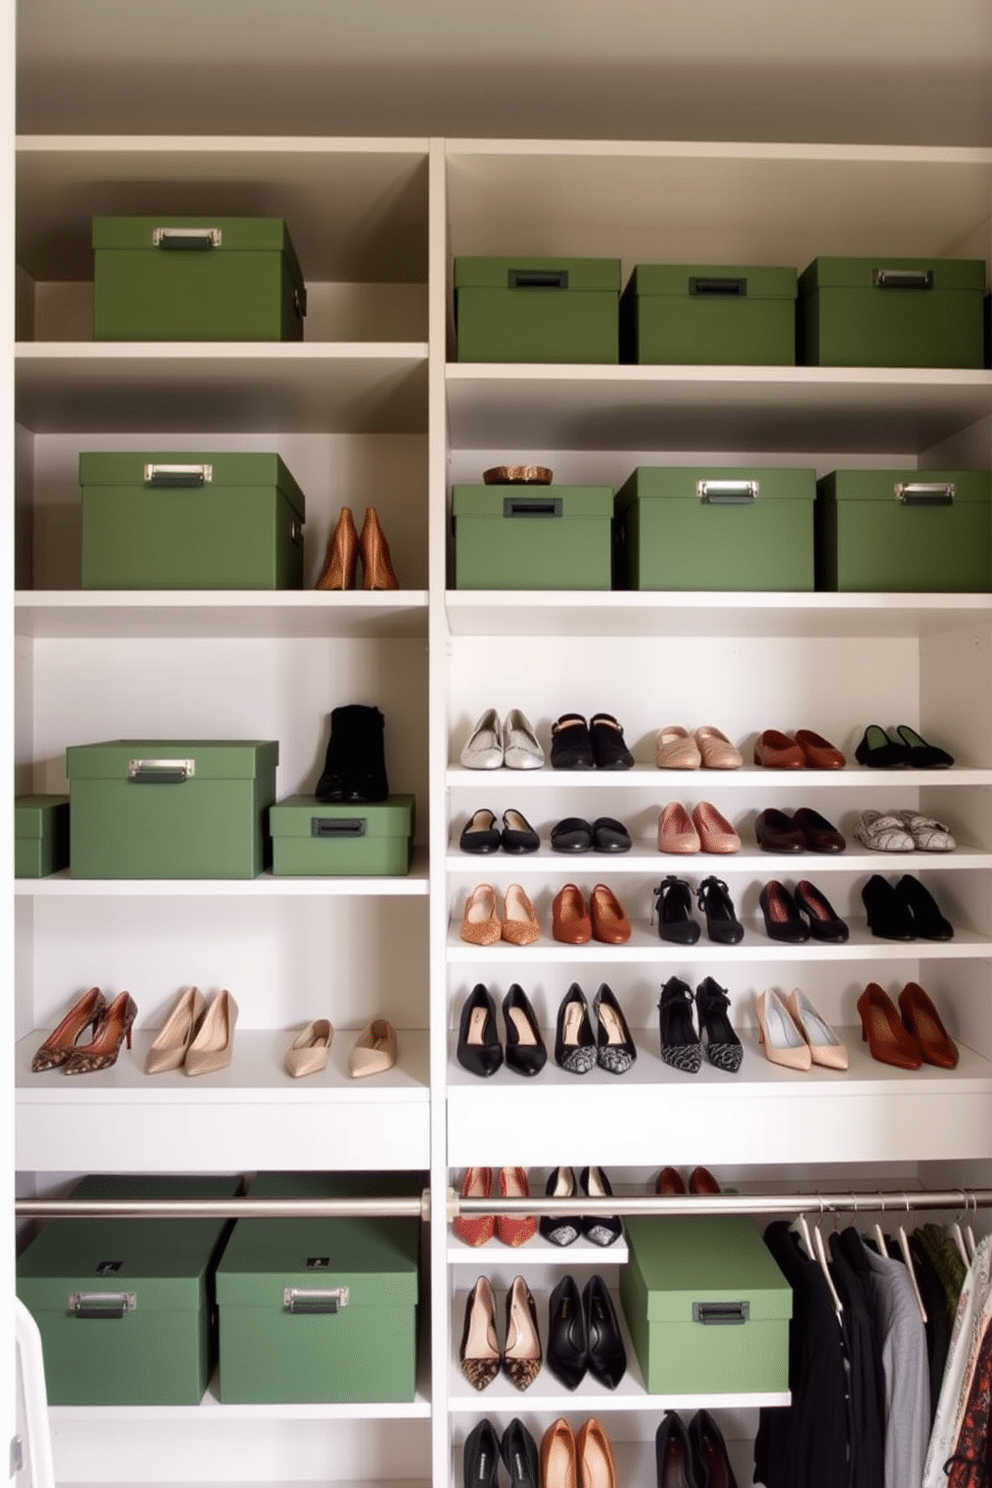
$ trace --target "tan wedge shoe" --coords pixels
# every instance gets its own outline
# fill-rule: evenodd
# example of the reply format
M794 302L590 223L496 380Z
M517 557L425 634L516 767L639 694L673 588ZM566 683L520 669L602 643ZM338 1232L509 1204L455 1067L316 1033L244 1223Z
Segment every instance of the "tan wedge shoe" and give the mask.
M333 1039L333 1027L328 1019L322 1018L310 1022L294 1039L284 1057L284 1066L290 1077L299 1078L316 1073L326 1068L329 1048Z
M196 1076L214 1072L228 1066L231 1060L235 1028L238 1012L237 1004L229 991L223 990L215 995L207 1007L198 1031L189 1047L183 1067L187 1076Z
M185 1061L189 1047L199 1028L206 1006L206 1000L198 988L194 986L183 991L146 1055L145 1072L150 1075L178 1069Z

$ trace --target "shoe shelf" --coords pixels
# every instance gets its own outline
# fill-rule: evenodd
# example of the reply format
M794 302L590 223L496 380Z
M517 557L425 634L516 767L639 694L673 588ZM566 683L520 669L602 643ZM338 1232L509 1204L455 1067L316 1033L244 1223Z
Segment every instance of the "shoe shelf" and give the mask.
M449 1034L448 1099L448 1158L453 1167L499 1164L509 1154L523 1167L553 1167L575 1154L589 1164L657 1166L660 1161L676 1165L795 1164L870 1162L909 1162L987 1158L987 1133L992 1114L992 1062L958 1040L960 1063L952 1072L925 1065L917 1072L905 1071L872 1060L858 1027L834 1026L849 1052L849 1070L842 1072L815 1067L803 1073L767 1061L755 1027L742 1027L734 1020L745 1054L737 1075L718 1070L704 1061L696 1076L678 1072L660 1060L657 1029L632 1028L639 1058L621 1078L596 1068L583 1077L569 1074L550 1060L535 1079L525 1081L504 1068L485 1081L462 1069L455 1057L457 1034ZM553 1049L554 1031L545 1029L545 1042Z
M525 1390L519 1392L502 1372L482 1391L475 1390L464 1376L458 1358L458 1340L455 1340L448 1393L449 1413L475 1411L479 1416L497 1413L513 1414L547 1412L557 1416L573 1410L586 1415L621 1412L661 1412L667 1409L717 1408L736 1406L782 1406L791 1403L789 1391L773 1392L672 1396L651 1395L646 1390L639 1363L631 1341L619 1295L611 1287L611 1294L627 1357L627 1371L613 1391L587 1374L573 1391L557 1381L544 1360L536 1381ZM534 1292L542 1348L547 1344L548 1294ZM469 1292L457 1289L452 1299L452 1319L463 1320ZM502 1303L502 1295L497 1300L497 1317Z
M555 770L546 765L538 769L485 771L449 766L445 779L449 788L490 794L497 784L514 792L554 787L586 791L651 789L659 800L678 799L684 795L705 797L711 789L726 790L785 789L797 796L811 790L862 788L876 792L923 786L992 786L992 769L957 765L943 770L871 769L855 765L839 770L778 770L746 764L735 770L659 770L654 764L636 763L629 771Z
M742 873L762 877L818 878L824 874L844 871L863 873L917 873L928 868L943 871L992 870L992 853L976 847L961 846L948 853L903 852L883 853L856 848L839 854L821 853L774 854L746 844L735 854L662 854L642 840L636 841L632 850L626 854L560 853L544 846L530 854L513 855L499 852L490 856L460 852L456 837L451 842L444 862L448 874L461 880L510 882L526 877L605 879L637 873L663 877L669 874L701 879L712 874L724 880ZM540 823L534 830L548 832L552 824Z
M358 1031L336 1028L326 1072L296 1081L284 1073L281 1063L294 1031L237 1029L231 1063L226 1069L191 1080L180 1071L148 1077L143 1061L157 1030L137 1030L131 1051L124 1050L110 1069L72 1079L57 1070L34 1074L30 1060L49 1030L36 1030L15 1044L17 1168L26 1171L50 1169L55 1152L64 1171L176 1171L374 1169L423 1169L429 1166L428 1034L422 1029L398 1029L398 1065L378 1075L356 1081L348 1075L348 1056Z
M659 1421L651 1422L650 1441L620 1440L609 1430L617 1483L630 1485L657 1483L657 1468L654 1436L663 1411L670 1409L691 1413L698 1409L733 1409L741 1404L737 1397L654 1396ZM738 1483L745 1486L751 1483L754 1466L754 1435L757 1429L757 1417L747 1440L727 1439L723 1421L727 1454ZM460 1445L454 1451L450 1483L463 1483L463 1451ZM494 1419L494 1425L500 1436L512 1417L528 1411L525 1402L518 1402L514 1410L506 1412L506 1420ZM527 1423L539 1450L544 1432L551 1423L547 1421ZM581 1406L577 1411L561 1410L557 1413L571 1418L574 1429L578 1431L583 1415ZM494 1416L481 1401L479 1413ZM463 1435L458 1436L461 1443L472 1426L466 1422ZM104 1484L93 1484L90 1488L104 1488ZM270 1488L265 1484L259 1484L257 1488Z
M477 1274L496 1264L508 1268L536 1264L555 1264L568 1268L581 1265L597 1266L625 1264L629 1258L629 1251L623 1234L607 1248L579 1238L567 1247L556 1245L538 1232L521 1246L508 1248L496 1239L479 1246L468 1245L449 1229L447 1259L449 1266L473 1268ZM581 1198L576 1202L576 1213L581 1212Z
M992 613L992 596L979 594L911 594L714 591L710 592L448 591L445 598L449 632L459 636L530 636L561 635L713 637L725 636L863 638L916 637L957 631L965 626L986 623Z
M414 848L409 875L401 877L338 877L274 876L268 869L253 879L179 879L93 880L72 878L69 870L62 870L43 879L19 879L14 882L15 895L31 897L198 897L354 897L427 896L429 887L427 848Z
M21 590L15 597L14 627L16 636L33 639L241 639L402 638L427 635L427 591L423 590L318 592L314 591L168 591L137 591Z

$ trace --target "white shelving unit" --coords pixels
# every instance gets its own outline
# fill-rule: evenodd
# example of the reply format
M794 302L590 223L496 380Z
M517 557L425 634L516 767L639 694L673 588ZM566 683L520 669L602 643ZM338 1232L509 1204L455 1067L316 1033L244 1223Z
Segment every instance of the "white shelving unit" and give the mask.
M268 1483L459 1484L463 1441L479 1415L521 1416L537 1438L556 1414L605 1413L630 1483L650 1481L652 1432L665 1408L716 1410L745 1465L763 1396L647 1397L635 1361L616 1394L596 1387L470 1390L457 1365L470 1273L526 1277L542 1306L565 1269L605 1269L613 1286L626 1251L459 1245L444 1222L444 1196L469 1165L523 1165L537 1190L553 1166L599 1164L646 1193L663 1163L803 1175L842 1170L849 1188L893 1171L907 1187L989 1172L992 1095L992 596L982 595L464 593L446 589L450 484L511 458L552 464L556 479L619 485L639 463L895 466L992 465L992 373L799 368L476 366L455 361L449 269L452 255L527 251L690 261L807 262L819 253L990 254L992 150L715 144L31 136L18 142L18 328L8 351L16 395L15 592L17 789L63 789L65 745L118 735L279 738L278 796L312 788L322 766L328 712L340 702L374 701L386 712L390 786L417 796L416 852L410 877L388 880L100 883L57 877L13 884L16 1160L26 1194L84 1170L376 1169L425 1172L433 1196L416 1401L405 1407L221 1407L214 1394L183 1410L81 1409L53 1411L59 1483ZM102 448L278 449L307 494L306 587L298 595L83 593L79 589L78 452ZM294 346L104 345L91 342L88 225L93 213L213 209L221 182L224 211L286 216L311 293L306 342ZM590 995L606 979L626 1011L639 1051L629 1075L570 1077L550 1062L537 1079L474 1079L455 1059L459 1008L477 980L499 1000L514 980L529 993L550 1048L559 1000L573 979ZM630 773L472 772L456 764L470 725L487 706L522 708L545 739L560 712L614 712L639 762ZM764 727L815 727L848 752L845 771L658 772L653 735L671 722L719 725L746 753ZM740 1074L680 1077L658 1057L657 989L672 974L696 983L709 973L727 984L746 1055ZM133 1052L86 1083L30 1074L30 1054L73 996L92 982L133 991L140 1009ZM872 1061L859 1036L856 997L873 978L894 993L912 978L928 986L962 1052L956 1071L898 1072ZM142 1074L142 1053L182 984L231 988L241 1008L233 1065L199 1082ZM848 1042L850 1070L796 1075L767 1062L757 1042L753 997L766 986L803 985ZM652 885L669 872L727 879L748 931L740 947L666 945L649 924ZM327 537L341 505L377 505L404 588L387 594L313 592ZM920 873L957 926L952 942L894 945L867 934L858 891L869 874ZM853 930L846 945L783 947L766 938L756 902L760 884L773 876L817 879ZM470 947L457 934L465 895L476 882L523 880L546 929L533 948ZM636 923L628 946L563 947L549 938L551 898L564 881L613 883ZM869 854L849 837L856 813L872 805L920 807L947 820L960 846L949 856ZM654 851L658 810L670 799L712 799L736 822L745 846L735 857L670 858ZM761 854L753 817L766 805L815 805L849 834L841 856ZM953 770L874 772L853 765L854 744L868 722L909 723L956 754ZM477 859L458 850L460 827L479 805L523 810L546 841L534 857ZM567 857L546 848L551 824L567 814L621 816L636 839L631 855ZM398 1069L357 1089L345 1069L355 1032L378 1013L401 1031ZM337 1030L326 1078L292 1083L280 1070L293 1027L322 1014Z

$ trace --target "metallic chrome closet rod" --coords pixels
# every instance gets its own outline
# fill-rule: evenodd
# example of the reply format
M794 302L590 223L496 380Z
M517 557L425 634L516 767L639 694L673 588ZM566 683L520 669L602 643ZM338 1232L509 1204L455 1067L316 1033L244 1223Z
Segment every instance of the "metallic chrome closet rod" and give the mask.
M716 1195L577 1197L556 1199L535 1195L529 1198L508 1199L462 1198L450 1188L446 1196L446 1218L475 1213L570 1214L574 1212L630 1215L717 1214L777 1215L850 1212L895 1213L934 1209L961 1211L992 1207L992 1189L958 1188L942 1190L772 1194L725 1193ZM22 1199L15 1201L15 1214L22 1218L162 1218L413 1217L430 1218L430 1193L426 1190L418 1197L352 1199L344 1198L249 1198L167 1200L163 1199Z

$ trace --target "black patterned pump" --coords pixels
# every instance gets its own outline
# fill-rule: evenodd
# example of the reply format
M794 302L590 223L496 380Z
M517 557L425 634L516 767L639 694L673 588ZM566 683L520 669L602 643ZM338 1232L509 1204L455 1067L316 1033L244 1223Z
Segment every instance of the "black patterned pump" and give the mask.
M702 1049L692 1018L693 996L691 988L682 980L673 976L663 986L659 1005L660 1049L662 1061L687 1074L696 1074L701 1067Z
M711 977L706 977L696 989L696 1005L699 1019L700 1041L709 1062L717 1068L734 1074L739 1070L743 1056L743 1046L731 1024L727 1013L730 1003L729 994Z

